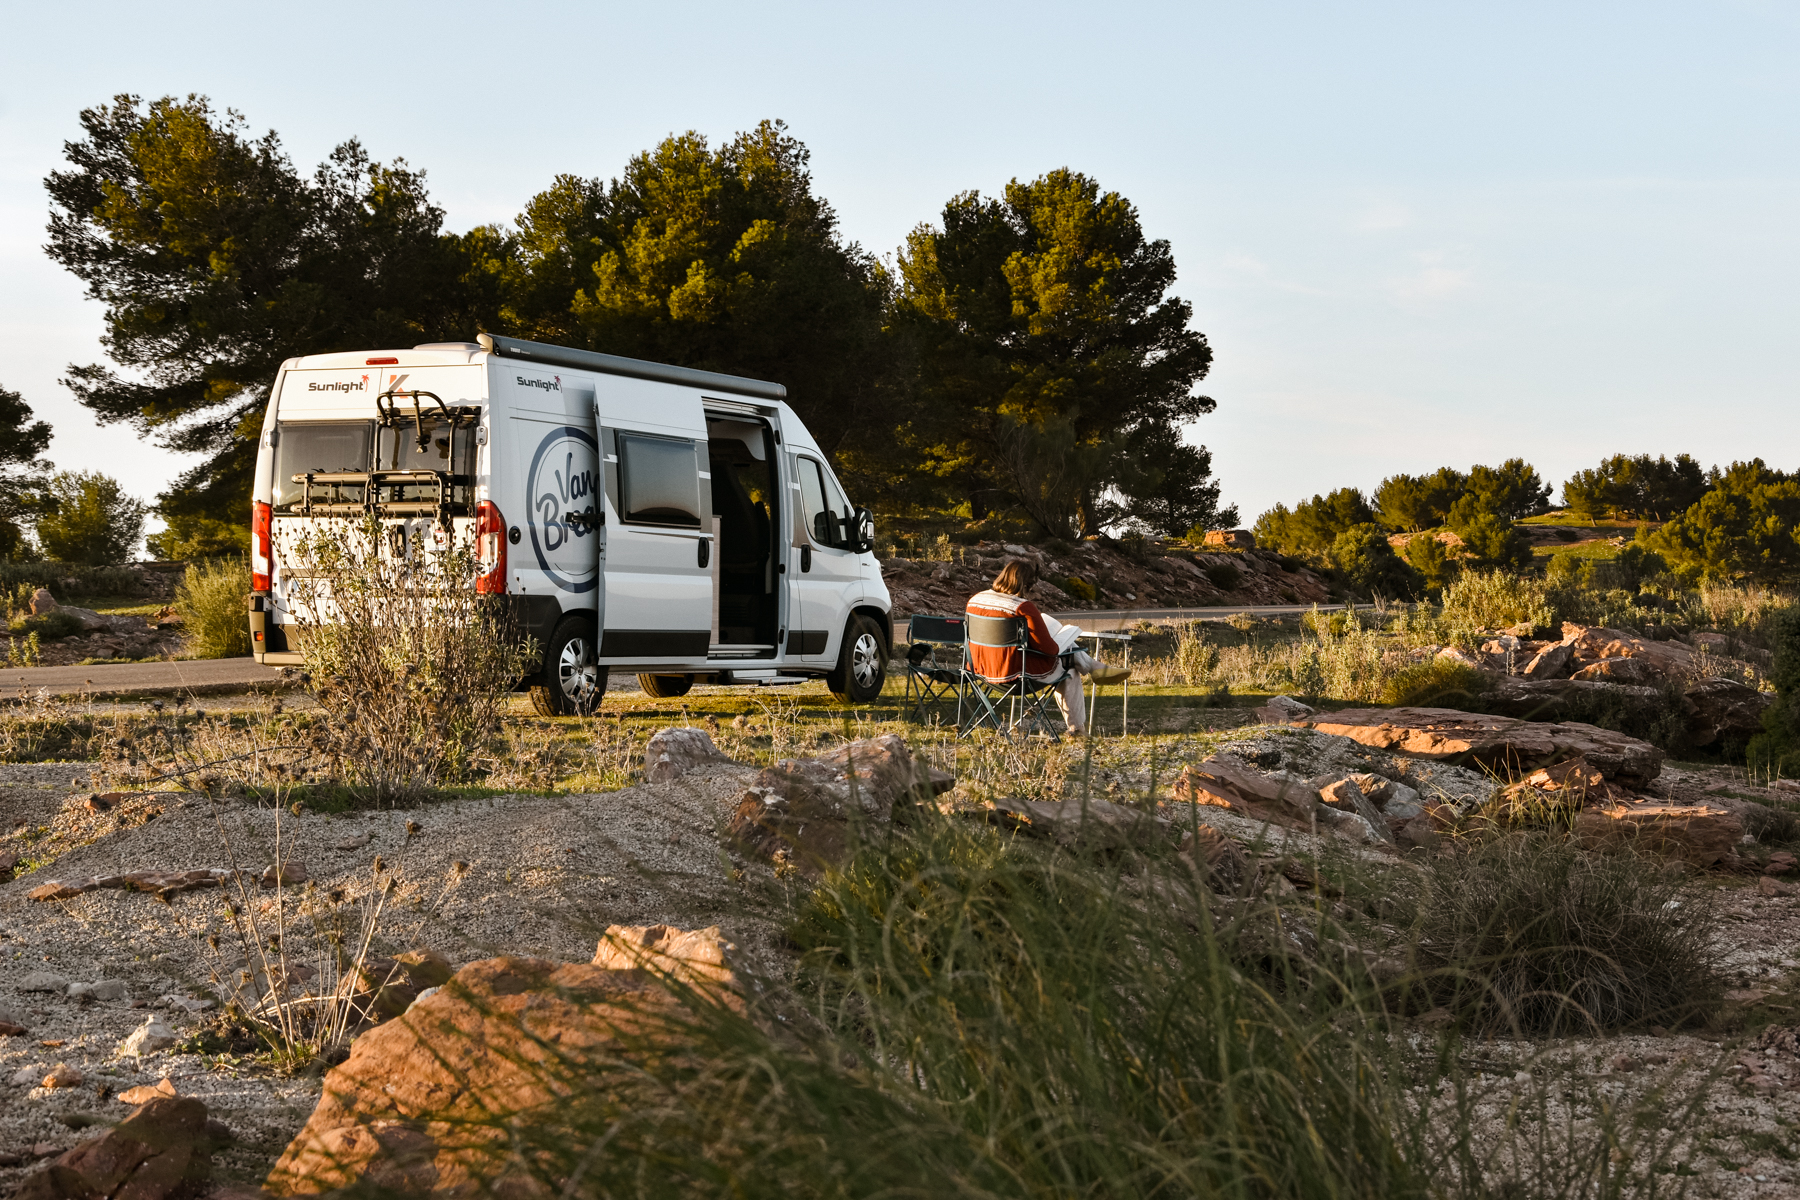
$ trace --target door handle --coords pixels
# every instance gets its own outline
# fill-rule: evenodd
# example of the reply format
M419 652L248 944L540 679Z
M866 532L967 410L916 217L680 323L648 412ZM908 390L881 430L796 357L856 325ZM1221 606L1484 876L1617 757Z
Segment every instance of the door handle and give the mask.
M800 569L802 573L809 572L812 564L812 558L811 547L808 545L803 545L800 549Z
M704 538L697 539L697 554L698 566L703 569L708 567L710 558L710 539Z

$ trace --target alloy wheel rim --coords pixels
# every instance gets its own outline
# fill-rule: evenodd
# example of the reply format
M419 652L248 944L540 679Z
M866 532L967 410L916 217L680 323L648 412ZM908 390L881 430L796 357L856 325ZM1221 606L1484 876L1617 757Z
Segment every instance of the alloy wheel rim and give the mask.
M852 653L852 671L860 685L869 686L876 678L879 650L876 638L873 634L864 632L855 641Z
M574 701L585 703L591 701L594 694L597 673L587 642L581 638L574 638L565 643L560 656L558 667L560 685L565 696Z

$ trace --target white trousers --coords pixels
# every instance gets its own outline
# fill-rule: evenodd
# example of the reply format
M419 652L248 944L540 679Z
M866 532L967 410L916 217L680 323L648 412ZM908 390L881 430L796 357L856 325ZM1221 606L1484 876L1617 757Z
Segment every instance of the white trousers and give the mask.
M1066 672L1061 679L1052 685L1056 688L1056 700L1070 732L1076 734L1084 733L1086 719L1083 677L1102 665L1085 651L1076 649L1071 656L1072 669Z

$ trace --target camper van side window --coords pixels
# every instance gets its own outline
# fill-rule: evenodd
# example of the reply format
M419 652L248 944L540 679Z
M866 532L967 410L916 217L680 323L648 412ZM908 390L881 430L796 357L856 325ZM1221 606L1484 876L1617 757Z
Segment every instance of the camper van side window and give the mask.
M698 469L694 441L622 433L618 435L623 518L628 523L697 528L701 525Z
M815 544L842 548L848 545L849 508L837 483L818 461L808 458L795 458L800 483L802 515L808 532Z

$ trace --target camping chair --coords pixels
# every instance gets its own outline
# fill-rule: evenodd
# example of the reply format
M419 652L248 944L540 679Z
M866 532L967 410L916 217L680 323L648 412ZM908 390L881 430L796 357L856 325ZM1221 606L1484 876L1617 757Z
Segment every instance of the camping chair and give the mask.
M906 680L905 700L911 705L911 720L925 721L927 705L960 698L962 686L962 661L966 623L963 617L915 616L909 618L907 629Z
M1055 705L1055 684L1041 682L1025 674L1026 654L1030 646L1030 631L1024 618L983 616L968 613L958 717L958 737L966 736L985 726L1010 739L1014 732L1034 722L1054 740L1060 738L1055 725L1061 716ZM977 647L1004 650L1002 674L984 675L976 670L972 650ZM1067 654L1059 658L1065 670L1070 668Z

